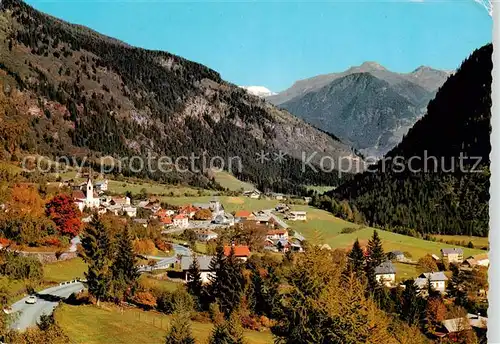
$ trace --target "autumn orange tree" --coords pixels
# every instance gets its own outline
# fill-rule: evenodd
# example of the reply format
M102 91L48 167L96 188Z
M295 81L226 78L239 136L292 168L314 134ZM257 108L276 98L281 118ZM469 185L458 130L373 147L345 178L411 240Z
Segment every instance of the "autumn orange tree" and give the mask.
M439 296L429 297L427 301L426 312L426 319L427 321L426 328L429 333L434 333L435 329L440 326L442 322L446 317L447 309L443 301L442 297L438 295Z
M8 201L6 203L7 208L11 215L15 216L30 215L35 216L39 216L43 214L44 206L44 202L40 195L38 191L33 185L27 184L18 184L11 189Z
M197 211L196 212L194 215L194 219L197 220L211 220L212 216L212 214L210 210L208 209L201 209Z
M62 235L75 236L79 234L82 227L82 224L80 219L81 213L74 203L71 197L65 194L58 194L48 202L46 206L46 215L53 220L56 225L58 230Z

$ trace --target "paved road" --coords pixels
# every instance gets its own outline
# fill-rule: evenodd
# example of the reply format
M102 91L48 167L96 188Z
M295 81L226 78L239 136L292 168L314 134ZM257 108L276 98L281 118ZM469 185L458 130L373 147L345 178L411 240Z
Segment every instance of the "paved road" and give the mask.
M179 255L184 256L191 256L192 254L191 250L188 248L178 244L172 244L172 248L175 252L173 256L171 257L148 256L144 256L148 259L158 260L158 262L152 267L147 266L139 268L140 273L141 272L155 270L159 270L169 268L173 264L175 264L178 260L177 258Z
M84 289L84 285L79 282L75 283L69 284L49 288L37 293L37 302L34 304L27 304L26 301L28 297L26 297L12 305L12 310L14 314L14 321L11 325L11 329L24 330L29 327L36 325L42 314L51 314L61 299L69 297L72 293L76 293Z

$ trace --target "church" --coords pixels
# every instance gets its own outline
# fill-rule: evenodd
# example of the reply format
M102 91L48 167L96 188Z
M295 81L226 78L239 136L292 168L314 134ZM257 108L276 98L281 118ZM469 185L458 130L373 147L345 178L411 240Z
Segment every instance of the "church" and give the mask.
M88 178L86 183L80 185L79 189L74 191L72 195L75 203L82 212L86 207L92 209L99 208L100 202L97 194L94 190L93 184L91 178Z

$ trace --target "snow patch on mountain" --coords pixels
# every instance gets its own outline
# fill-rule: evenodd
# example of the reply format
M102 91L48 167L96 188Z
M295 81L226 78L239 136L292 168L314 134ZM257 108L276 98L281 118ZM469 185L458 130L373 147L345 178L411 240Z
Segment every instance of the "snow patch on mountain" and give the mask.
M242 88L246 90L247 90L247 92L253 95L261 97L266 97L278 94L274 92L263 86L239 86Z

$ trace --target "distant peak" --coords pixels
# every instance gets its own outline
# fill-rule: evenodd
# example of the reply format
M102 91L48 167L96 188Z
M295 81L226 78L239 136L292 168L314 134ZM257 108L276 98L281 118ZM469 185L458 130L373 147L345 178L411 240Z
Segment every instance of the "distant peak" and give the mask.
M360 67L361 69L370 70L385 70L387 69L378 63L373 61L366 61L368 62L364 62Z
M413 71L412 73L415 73L427 71L433 71L434 69L428 66L420 65L422 66L420 66Z

